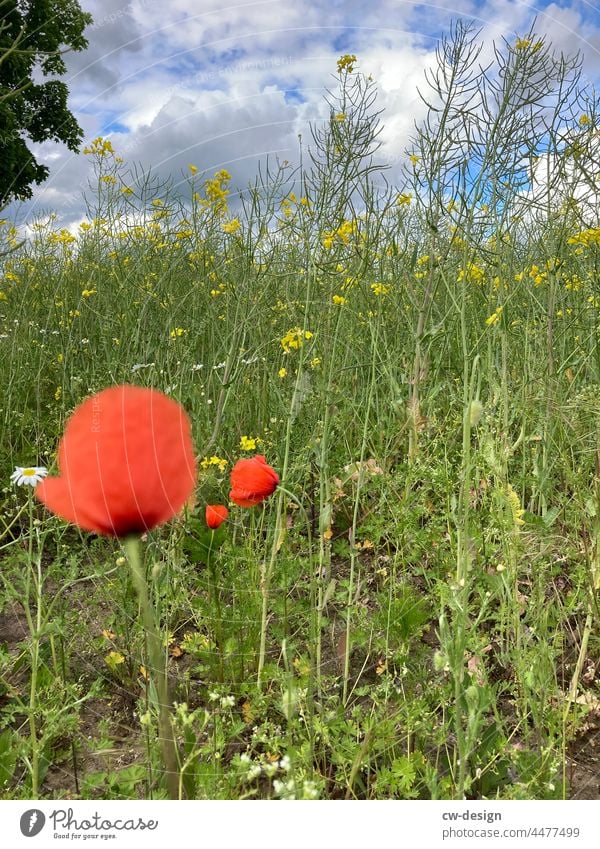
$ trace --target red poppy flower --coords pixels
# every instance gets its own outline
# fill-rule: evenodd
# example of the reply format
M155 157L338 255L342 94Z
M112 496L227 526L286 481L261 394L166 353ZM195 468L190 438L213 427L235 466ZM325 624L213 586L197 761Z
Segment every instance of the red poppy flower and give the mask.
M239 506L250 507L257 505L273 493L279 482L279 477L275 470L266 462L266 458L260 454L251 458L239 460L232 469L230 477L232 488L230 494L230 499Z
M215 530L226 520L229 514L229 511L227 507L223 505L207 505L205 511L206 524L210 529Z
M59 477L47 477L34 493L52 512L86 530L119 537L146 531L167 521L178 513L193 493L196 480L196 470L189 417L178 403L154 389L123 385L109 388L89 398L78 407L68 421L58 451Z

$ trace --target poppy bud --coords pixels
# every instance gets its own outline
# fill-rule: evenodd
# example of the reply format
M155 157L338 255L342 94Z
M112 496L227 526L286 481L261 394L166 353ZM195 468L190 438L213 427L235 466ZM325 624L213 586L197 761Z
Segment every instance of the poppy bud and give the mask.
M207 505L205 511L206 524L210 529L215 530L226 520L229 514L229 511L227 507L223 505Z
M266 462L266 458L260 454L251 458L239 460L232 469L230 477L231 483L230 499L240 507L251 507L260 503L274 492L279 482L279 477L275 470Z

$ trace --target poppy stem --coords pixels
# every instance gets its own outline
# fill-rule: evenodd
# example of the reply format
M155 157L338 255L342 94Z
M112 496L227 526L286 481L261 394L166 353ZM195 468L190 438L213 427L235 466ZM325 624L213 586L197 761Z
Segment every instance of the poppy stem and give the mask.
M133 536L125 539L123 544L130 567L134 586L138 595L143 625L146 634L149 662L149 674L153 677L158 698L159 716L158 720L160 741L165 769L165 774L169 796L171 800L180 798L179 774L179 762L176 743L171 720L170 701L168 692L167 669L165 656L154 609L148 593L148 585L142 565L139 538Z
M220 597L220 589L218 583L217 571L213 556L212 547L214 536L214 531L211 531L211 547L207 559L207 563L209 575L209 596L211 604L214 608L215 620L215 638L219 659L219 668L218 679L221 684L224 680L224 654L223 639L222 616Z

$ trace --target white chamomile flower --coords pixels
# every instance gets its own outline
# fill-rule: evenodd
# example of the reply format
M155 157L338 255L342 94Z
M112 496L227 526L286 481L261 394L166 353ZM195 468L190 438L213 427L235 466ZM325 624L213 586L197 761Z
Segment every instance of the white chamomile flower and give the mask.
M28 485L34 487L48 474L46 467L19 467L17 466L11 476L11 481L17 485Z

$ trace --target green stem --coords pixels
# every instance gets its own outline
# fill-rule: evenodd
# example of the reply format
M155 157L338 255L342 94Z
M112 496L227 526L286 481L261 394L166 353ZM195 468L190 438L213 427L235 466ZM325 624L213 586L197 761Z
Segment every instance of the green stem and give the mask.
M266 655L266 638L270 581L277 555L282 542L285 531L285 500L286 492L280 485L277 492L276 515L276 521L269 562L262 560L260 571L260 586L262 598L261 617L261 628L258 667L257 674L257 687L261 689L262 674ZM295 384L286 425L285 445L281 476L282 481L286 480L289 463L292 425L295 417L300 390L305 352L302 345L299 352L298 364ZM311 302L312 278L316 272L314 268L307 276L306 304L303 327L307 327L309 305Z
M29 708L29 718L30 738L32 755L31 760L31 799L39 799L39 744L36 719L37 711L37 682L39 667L39 653L42 622L42 592L41 561L38 555L37 562L36 601L36 618L34 623L29 609L30 577L33 564L33 496L30 492L29 497L29 517L28 566L25 609L32 641L31 658L31 674Z
M468 722L464 709L465 654L468 623L469 576L471 567L470 536L469 532L470 508L469 502L472 467L470 409L475 393L475 383L479 360L479 355L475 355L469 380L469 363L465 360L463 415L463 434L461 480L459 495L457 525L457 558L455 595L453 601L453 618L454 640L453 662L455 727L459 764L457 787L459 797L464 798L467 775L469 748L464 724ZM463 321L463 353L466 358L466 327Z
M212 554L212 547L214 535L214 530L211 534L211 549L207 559L207 563L209 574L209 593L211 606L214 606L215 616L215 632L217 648L219 656L219 674L218 679L221 684L224 680L224 650L223 641L222 614L219 587L218 585L216 568Z
M138 537L128 537L124 542L124 547L131 570L133 582L138 595L143 625L146 633L149 659L149 674L154 678L159 704L159 737L163 756L167 786L170 799L179 799L179 762L176 743L172 725L168 689L166 657L163 650L155 612L148 593L148 587L141 560L139 541Z
M351 628L351 621L355 588L355 569L357 560L356 541L356 531L358 524L360 503L364 474L363 466L368 438L371 407L373 401L376 379L376 366L375 353L378 349L379 326L377 324L373 338L373 358L371 364L371 371L361 443L359 462L359 470L353 509L352 523L349 535L350 547L350 571L346 607L346 621L342 701L345 707L348 699L348 689L350 670L351 641L352 637Z

